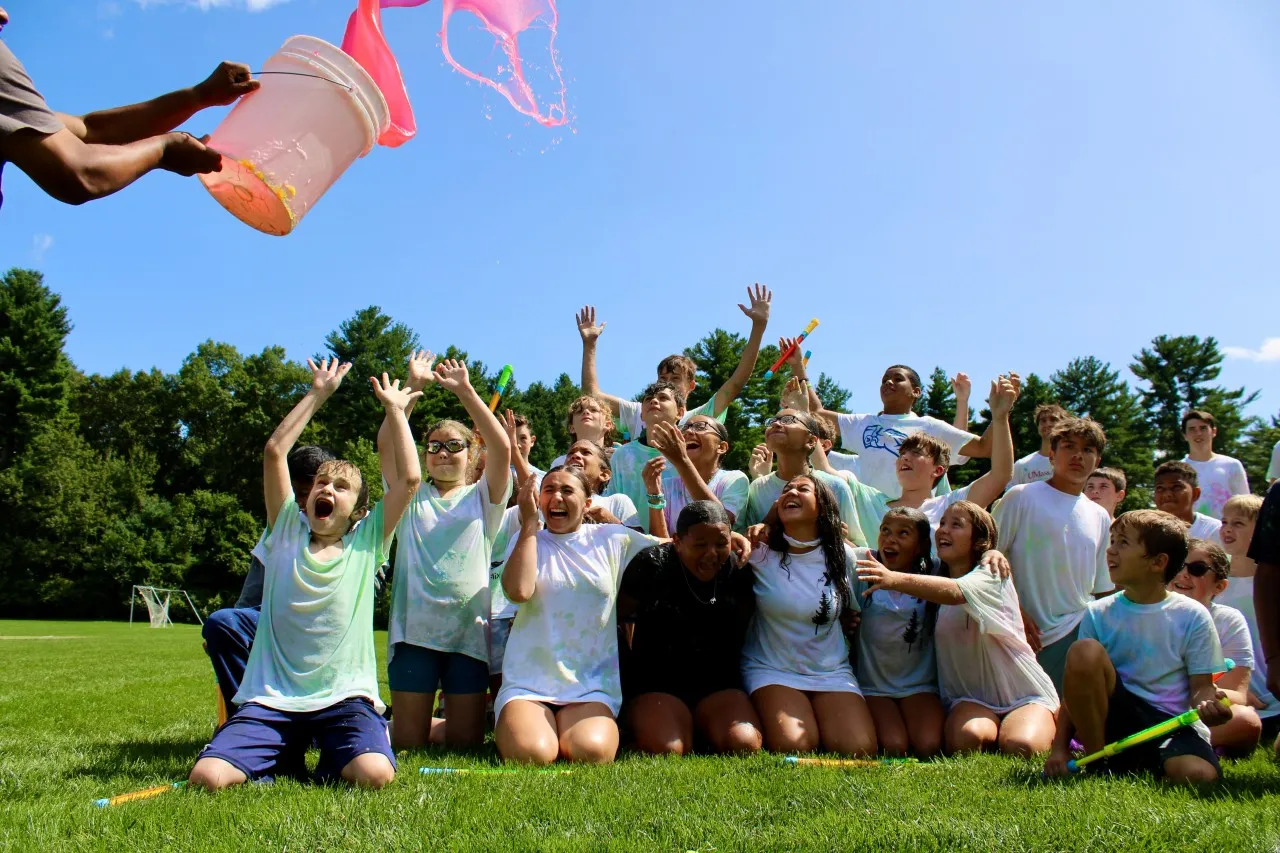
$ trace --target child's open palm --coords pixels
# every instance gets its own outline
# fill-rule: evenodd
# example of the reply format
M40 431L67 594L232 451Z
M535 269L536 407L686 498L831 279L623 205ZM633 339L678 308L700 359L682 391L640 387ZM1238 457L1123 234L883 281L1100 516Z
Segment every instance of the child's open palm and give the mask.
M306 363L313 373L312 390L326 398L332 395L339 387L343 379L352 367L350 362L342 363L336 358L325 358L318 364L313 360L309 358Z
M649 431L649 443L665 457L674 462L687 454L684 437L679 428L671 424L663 423L657 423Z
M467 365L463 362L453 359L444 359L434 367L435 380L441 387L456 394L470 385Z
M433 370L435 356L431 351L424 349L411 354L408 364L408 378L406 384L411 387L421 390L436 380Z
M766 324L769 318L772 295L771 291L766 287L757 283L751 287L747 287L750 306L737 305L743 313L755 323Z
M597 325L594 306L586 305L575 316L576 321L579 332L584 342L593 341L599 338L607 324L602 322Z
M863 597L868 597L879 589L893 590L897 574L876 560L868 558L858 560L856 564L856 574L857 580L868 583L869 587Z
M408 384L402 387L399 379L390 380L387 373L383 373L380 380L375 377L370 377L375 396L386 410L404 410L413 402L422 396L423 391L413 391Z

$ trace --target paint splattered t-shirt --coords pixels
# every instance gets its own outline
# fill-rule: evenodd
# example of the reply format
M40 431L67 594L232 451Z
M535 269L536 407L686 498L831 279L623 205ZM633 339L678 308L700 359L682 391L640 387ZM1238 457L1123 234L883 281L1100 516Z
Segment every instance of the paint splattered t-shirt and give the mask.
M516 698L558 705L588 702L605 703L616 717L622 703L615 604L624 569L639 552L662 541L622 526L585 524L572 533L557 534L545 529L537 533L537 569L534 596L520 605L508 641L503 669L503 683L495 702L495 713L500 715L503 705Z
M1199 487L1201 491L1200 496L1195 502L1194 511L1221 520L1223 506L1234 495L1246 495L1250 493L1247 475L1242 463L1238 459L1215 453L1210 460L1204 461L1197 461L1186 455L1182 460L1196 470Z
M376 571L388 557L390 539L383 540L383 505L376 503L364 522L343 537L343 552L328 562L318 561L309 551L311 531L291 494L279 510L275 527L268 532L262 610L243 680L233 702L237 704L252 702L282 711L309 712L327 708L349 698L362 697L371 701L380 713L385 709L379 697L373 627Z
M728 512L732 513L735 518L742 513L746 506L749 492L749 479L742 471L718 469L707 484L709 488ZM674 532L681 510L692 501L688 488L681 477L677 476L663 481L666 504L664 512L669 532Z
M861 481L889 495L892 500L901 495L901 487L896 474L896 468L900 443L914 432L925 432L948 445L951 451L951 465L961 465L968 459L959 454L961 448L978 437L936 418L909 413L905 414L838 414L837 421L841 437L841 446L858 454L857 475Z
M1231 577L1228 588L1218 595L1214 603L1240 611L1247 627L1253 661L1250 676L1249 689L1265 706L1257 712L1262 719L1280 715L1280 702L1267 688L1267 666L1262 653L1261 641L1258 632L1254 599L1254 577ZM1218 627L1225 657L1234 657L1227 649L1227 644L1222 637L1222 628Z
M866 597L866 582L855 582L854 591L861 608L861 617L858 630L857 677L864 695L899 698L921 693L938 693L937 673L934 643L934 625L929 622L929 603L903 592L880 589ZM868 549L857 549L858 559L877 558Z

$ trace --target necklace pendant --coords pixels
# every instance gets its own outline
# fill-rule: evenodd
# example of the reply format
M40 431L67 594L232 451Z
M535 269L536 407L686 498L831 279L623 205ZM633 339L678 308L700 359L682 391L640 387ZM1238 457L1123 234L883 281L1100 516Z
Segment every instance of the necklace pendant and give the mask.
M717 600L715 596L714 595L710 598L709 603L713 605L716 604Z

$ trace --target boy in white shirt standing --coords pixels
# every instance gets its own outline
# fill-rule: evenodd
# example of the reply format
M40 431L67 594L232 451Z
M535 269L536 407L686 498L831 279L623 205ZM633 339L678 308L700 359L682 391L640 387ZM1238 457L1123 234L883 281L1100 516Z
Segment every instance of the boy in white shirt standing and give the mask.
M1082 495L1088 476L1094 471L1107 442L1102 428L1092 420L1071 418L1057 424L1050 439L1053 475L1049 480L1014 486L996 506L993 513L1000 535L1000 546L1009 559L1023 610L1038 630L1039 637L1027 637L1034 649L1038 646L1037 660L1061 692L1067 651L1075 640L1081 620L1094 597L1110 591L1113 587L1107 570L1106 553L1111 521L1105 509Z
M1196 471L1200 493L1195 503L1195 511L1215 519L1221 519L1223 506L1230 497L1250 493L1246 472L1240 460L1213 452L1213 442L1217 432L1215 419L1211 413L1201 410L1190 410L1182 417L1182 427L1190 452L1182 459Z
M1177 783L1215 782L1221 774L1218 760L1209 742L1209 729L1231 720L1228 697L1214 687L1213 676L1224 667L1216 629L1208 610L1188 597L1169 593L1165 586L1180 572L1189 550L1184 526L1163 512L1141 509L1123 514L1113 525L1106 555L1110 578L1121 591L1089 605L1081 625L1079 640L1070 648L1054 745L1044 769L1047 776L1066 775L1072 735L1078 736L1088 754L1194 707L1200 712L1201 722L1118 754L1100 763L1103 769L1116 773L1148 770Z
M1041 446L1038 451L1018 459L1014 465L1014 472L1008 487L1050 479L1052 472L1050 437L1057 424L1071 416L1064 408L1056 404L1047 403L1038 405L1033 414L1041 440Z
M1222 524L1217 518L1198 512L1193 509L1201 497L1197 470L1185 461L1167 461L1158 466L1154 475L1153 501L1156 508L1175 516L1189 527L1188 535L1192 538L1204 539L1221 544L1219 533Z
M1103 507L1114 521L1118 508L1125 499L1127 492L1127 477L1122 469L1111 467L1101 467L1092 472L1086 482L1084 494L1088 498Z

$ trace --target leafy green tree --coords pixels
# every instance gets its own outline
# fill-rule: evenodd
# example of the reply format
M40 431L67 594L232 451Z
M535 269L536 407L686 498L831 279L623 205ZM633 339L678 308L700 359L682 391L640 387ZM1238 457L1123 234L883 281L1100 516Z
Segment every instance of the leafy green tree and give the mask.
M109 376L74 374L71 407L78 419L80 435L97 451L127 459L143 455L153 457L159 465L156 491L165 496L173 496L173 475L180 462L181 433L175 400L175 378L154 369L135 373L124 369Z
M957 409L957 401L952 386L951 379L943 368L935 367L930 376L924 392L917 401L917 410L919 414L933 417L948 423L953 423Z
M537 438L530 454L532 465L545 471L557 457L567 451L570 443L567 421L567 411L572 402L581 395L581 389L563 372L551 387L536 381L525 390L516 389L504 395L498 411L509 408L513 411L524 415L528 421L531 431Z
M1246 470L1251 488L1255 494L1265 495L1268 484L1266 477L1273 449L1280 440L1280 415L1273 415L1268 421L1258 419L1248 433L1247 440L1240 445L1239 457Z
M62 349L72 327L60 297L44 285L42 274L37 271L13 268L0 277L0 468L7 466L22 452L37 431L67 414L72 366Z
M1254 422L1243 410L1257 399L1257 392L1247 394L1243 387L1232 390L1209 384L1219 378L1223 356L1215 337L1203 339L1193 335L1175 336L1159 335L1136 355L1130 370L1147 385L1140 390L1140 401L1153 432L1154 450L1157 458L1182 458L1187 449L1181 428L1181 418L1188 409L1206 409L1215 416L1218 432L1214 450L1227 455L1237 455L1237 445Z
M351 448L360 437L374 438L382 417L382 410L371 390L370 377L378 377L385 372L392 378L406 379L409 356L419 347L419 336L405 324L396 322L375 305L358 311L325 338L328 355L353 364L352 368L342 385L316 417L317 423L323 426L323 440L334 448Z
M1143 417L1140 399L1120 377L1119 371L1094 356L1073 359L1067 366L1050 377L1056 399L1067 409L1078 416L1091 418L1101 425L1107 437L1107 446L1101 465L1124 469L1128 482L1128 494L1123 506L1125 510L1149 506L1154 465L1152 446L1153 426Z

